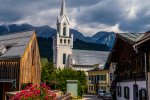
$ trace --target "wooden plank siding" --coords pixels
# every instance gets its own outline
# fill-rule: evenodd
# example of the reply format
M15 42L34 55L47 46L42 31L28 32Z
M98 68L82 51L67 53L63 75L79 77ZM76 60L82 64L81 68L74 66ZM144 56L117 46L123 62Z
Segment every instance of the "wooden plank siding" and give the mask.
M2 60L4 61L0 60L0 79L19 79L19 78L18 75L19 77L20 64L20 60Z
M32 36L30 41L23 56L22 57L20 63L20 87L21 89L21 84L24 83L31 83L35 84L40 85L41 77L41 67L40 58L38 46L37 41L36 35L35 32L33 36Z
M4 92L0 93L2 97L0 97L0 99L4 100L5 98L5 92L9 92L18 90L19 88L19 76L20 72L19 74L20 70L20 60L16 60L18 59L14 60L0 60L0 78L2 82L3 80L3 83L0 82L0 89ZM10 80L16 80L16 87L14 87L13 83L9 82L4 82L6 81L10 81L8 80L12 81Z

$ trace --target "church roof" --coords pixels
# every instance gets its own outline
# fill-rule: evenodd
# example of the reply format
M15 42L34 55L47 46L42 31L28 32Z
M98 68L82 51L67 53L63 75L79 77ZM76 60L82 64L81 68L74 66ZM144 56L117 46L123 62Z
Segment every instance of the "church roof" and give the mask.
M34 34L34 31L26 31L28 32L23 32L11 34L8 34L0 36L0 45L6 46L4 47L7 49L6 52L5 52L0 55L0 59L8 59L15 58L19 58L23 55L30 40L32 35Z
M100 64L105 65L106 62L109 54L109 52L100 51L96 51L82 50L73 50L72 53L72 64L75 65L93 65Z

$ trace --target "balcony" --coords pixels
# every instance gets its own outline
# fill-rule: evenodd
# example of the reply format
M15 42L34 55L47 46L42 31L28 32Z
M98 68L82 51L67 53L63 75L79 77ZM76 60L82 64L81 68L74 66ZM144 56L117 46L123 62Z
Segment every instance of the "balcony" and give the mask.
M105 80L100 80L99 83L107 83L107 81Z

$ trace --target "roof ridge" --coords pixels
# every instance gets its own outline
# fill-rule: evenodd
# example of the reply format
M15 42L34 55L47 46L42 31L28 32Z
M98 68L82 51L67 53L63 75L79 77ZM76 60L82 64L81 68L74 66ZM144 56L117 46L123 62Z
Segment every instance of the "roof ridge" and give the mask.
M33 31L35 32L35 29L31 29L22 31L15 32L11 32L4 34L0 34L0 36L5 36L9 35L18 34L20 33Z

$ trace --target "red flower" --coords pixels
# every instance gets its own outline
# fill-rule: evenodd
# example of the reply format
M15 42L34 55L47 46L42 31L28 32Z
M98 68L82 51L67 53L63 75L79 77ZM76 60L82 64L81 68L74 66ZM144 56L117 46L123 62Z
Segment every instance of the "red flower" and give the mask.
M56 100L56 94L48 89L50 89L51 88L45 85L47 84L42 84L42 86L40 87L36 85L30 84L30 86L27 86L26 89L19 92L13 97L12 98L11 100L19 100L24 99L22 100L35 99L42 99L40 100L44 99L49 100L51 98L53 98L53 100Z

